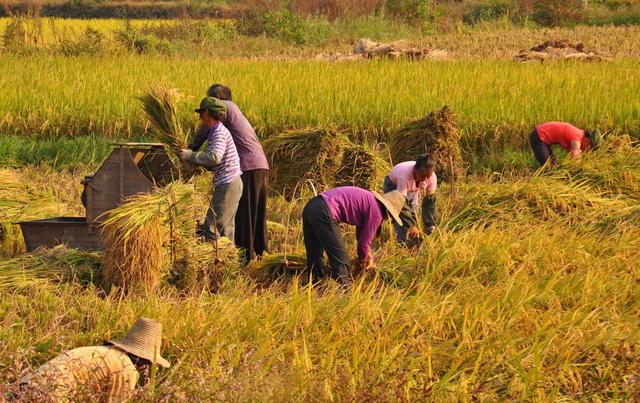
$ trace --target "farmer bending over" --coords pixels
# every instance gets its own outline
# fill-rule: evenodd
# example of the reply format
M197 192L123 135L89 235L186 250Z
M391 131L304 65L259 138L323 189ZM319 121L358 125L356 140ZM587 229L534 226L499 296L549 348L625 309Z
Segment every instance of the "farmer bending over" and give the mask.
M214 240L219 236L224 236L234 241L235 233L235 218L243 188L239 158L236 147L230 133L222 123L226 116L227 108L225 103L213 97L206 97L201 101L200 106L196 111L205 125L209 128L207 150L195 152L187 149L180 150L179 155L180 159L196 165L200 165L212 169L214 177L214 190L203 228L203 234L206 240Z
M235 244L244 250L245 257L245 263L263 254L268 248L268 234L266 222L266 212L269 170L267 159L259 140L251 124L232 100L231 89L221 84L214 84L207 90L207 95L223 101L227 107L226 117L223 121L224 126L229 130L238 151L242 173L243 190L235 220ZM209 128L203 124L195 134L189 147L193 151L198 151L208 138Z
M125 401L138 385L143 385L152 363L168 368L170 363L160 355L162 328L160 323L146 318L139 318L122 340L108 342L102 346L81 347L69 350L54 358L20 380L21 388L16 400L27 400L38 397L46 401Z
M349 282L349 271L350 259L337 224L344 223L356 226L358 261L363 269L373 268L373 258L371 252L371 244L380 227L383 220L390 214L398 224L402 224L399 214L405 203L405 198L397 190L383 195L357 187L347 186L332 189L321 194L308 202L304 208L302 215L303 221L303 232L307 258L307 264L315 281L328 275L323 260L324 251L328 255L332 278L346 286Z
M585 151L598 148L601 142L601 137L599 131L585 131L567 123L561 122L548 122L540 125L535 128L530 135L530 143L537 160L542 167L550 159L552 165L557 162L556 158L551 148L552 145L559 145L569 153L571 158L579 158L584 150Z
M422 200L422 216L425 231L429 234L434 230L437 222L436 200L435 193L437 186L437 177L435 172L436 162L434 158L427 154L422 154L414 161L402 162L393 167L384 180L383 188L385 192L396 190L407 198L407 202L401 213L403 225L393 224L397 241L402 244L406 244L407 238L419 238L419 230L417 224L417 214L418 204L422 195L426 195Z

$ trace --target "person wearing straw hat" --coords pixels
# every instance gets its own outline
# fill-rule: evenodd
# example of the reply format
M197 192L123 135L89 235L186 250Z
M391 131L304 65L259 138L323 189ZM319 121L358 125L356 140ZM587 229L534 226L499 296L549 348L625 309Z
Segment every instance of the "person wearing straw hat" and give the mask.
M401 226L400 213L405 203L405 197L398 191L389 192L382 195L376 192L352 186L345 186L331 189L310 200L303 209L303 233L307 259L307 265L316 281L328 275L324 262L324 252L328 255L332 278L346 286L349 282L349 272L350 258L343 241L338 224L345 223L356 226L358 262L361 268L366 269L374 267L373 258L371 252L371 244L374 238L378 234L383 220L390 216Z
M550 160L552 165L558 162L550 146L559 145L569 153L570 157L578 159L581 156L582 152L598 148L601 143L601 136L598 130L586 131L564 122L546 122L536 127L530 134L530 143L536 159L542 167Z
M216 240L220 235L235 240L235 219L243 189L242 174L238 152L228 129L222 124L227 112L227 107L225 103L213 97L206 97L201 100L199 108L194 111L199 114L202 121L209 129L208 146L206 150L195 152L189 149L181 149L178 154L181 160L212 169L214 176L214 190L203 228L203 234L205 239L212 241Z
M139 318L122 340L108 341L102 346L79 347L65 352L49 361L21 379L20 384L25 398L35 391L53 401L81 401L85 400L114 401L126 400L136 386L143 383L151 365L155 364L165 368L169 367L170 363L160 355L162 330L160 322L145 318Z

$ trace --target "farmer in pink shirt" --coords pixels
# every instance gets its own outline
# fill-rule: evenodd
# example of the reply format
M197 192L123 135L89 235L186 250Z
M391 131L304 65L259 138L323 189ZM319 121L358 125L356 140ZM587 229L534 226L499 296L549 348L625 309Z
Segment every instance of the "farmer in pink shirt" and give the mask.
M586 131L578 128L568 123L560 122L547 122L536 127L530 135L530 143L533 151L538 162L542 167L549 159L553 165L557 160L551 148L552 145L558 145L570 153L570 158L579 158L582 152L588 150L595 149L601 144L601 137L599 131Z
M407 203L401 214L403 225L394 224L397 242L403 244L407 241L407 237L414 238L419 237L419 230L417 224L417 210L422 195L422 214L425 231L429 234L434 230L437 220L435 193L437 186L437 178L435 172L436 160L428 154L422 154L414 161L403 162L396 165L385 178L383 187L385 192L396 190L407 198Z

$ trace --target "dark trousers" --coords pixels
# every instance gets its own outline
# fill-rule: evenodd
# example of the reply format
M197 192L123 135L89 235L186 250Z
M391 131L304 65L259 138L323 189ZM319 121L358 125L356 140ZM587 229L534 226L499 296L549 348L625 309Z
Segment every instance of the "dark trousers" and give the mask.
M235 219L235 242L237 246L243 249L245 262L252 260L261 255L268 249L268 234L266 220L267 190L268 186L268 170L261 169L243 172L241 177L243 184L243 189Z
M347 285L349 281L349 255L344 244L337 222L332 218L330 210L323 198L318 196L308 202L304 208L302 213L303 223L303 232L307 258L307 265L311 271L314 279L316 281L326 276L327 272L324 262L324 251L328 255L332 278L344 285Z
M550 146L544 143L540 138L536 128L530 133L530 143L535 156L540 165L543 166L550 158L553 163L556 163L556 158Z

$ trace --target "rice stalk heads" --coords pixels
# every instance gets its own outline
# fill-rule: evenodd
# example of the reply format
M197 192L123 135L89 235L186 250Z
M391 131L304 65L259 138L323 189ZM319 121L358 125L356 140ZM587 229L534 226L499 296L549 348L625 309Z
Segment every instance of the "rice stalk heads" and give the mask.
M318 129L303 129L299 130L289 130L267 139L263 144L266 153L270 161L271 168L271 186L279 192L293 198L300 188L305 182L310 181L316 191L320 192L332 186L336 172L339 167L343 152L350 142L347 136L334 130Z
M382 158L376 150L363 145L351 144L345 148L340 166L337 170L335 176L335 186L355 186L367 189L376 189L381 187L385 176L391 168L389 163Z
M151 124L156 140L168 146L175 151L184 148L188 145L188 134L183 129L177 113L177 103L185 97L175 88L171 88L158 85L149 88L147 92L138 98L142 106L145 116Z
M50 281L57 282L71 282L88 283L94 281L98 274L101 258L101 254L97 252L86 252L73 249L62 245L49 249L40 250L30 254L26 254L16 258L0 261L0 288L17 289L26 288L35 285L40 285Z
M447 105L439 110L432 112L423 118L412 121L391 134L390 146L394 164L406 161L415 160L419 154L429 153L436 159L437 163L436 171L439 179L446 181L454 180L464 175L464 164L462 158L460 143L461 135L456 123L455 115Z
M270 254L264 255L261 259L253 261L247 268L249 275L253 278L259 281L273 281L286 275L297 275L308 274L307 269L306 254L298 252L284 254Z

